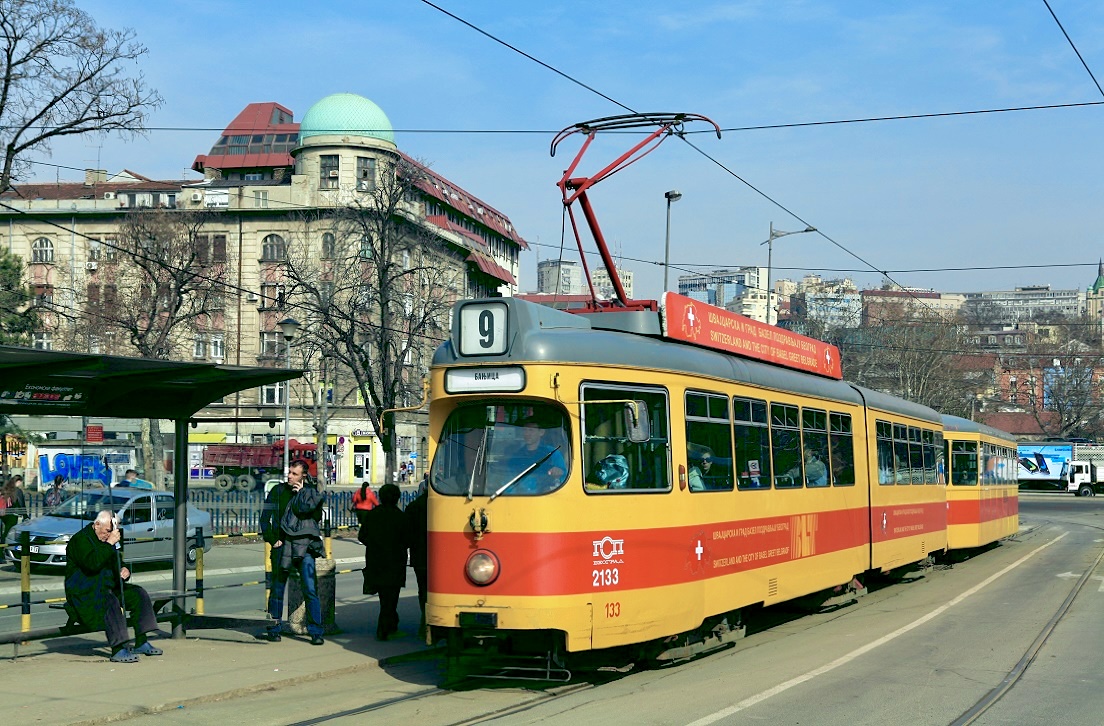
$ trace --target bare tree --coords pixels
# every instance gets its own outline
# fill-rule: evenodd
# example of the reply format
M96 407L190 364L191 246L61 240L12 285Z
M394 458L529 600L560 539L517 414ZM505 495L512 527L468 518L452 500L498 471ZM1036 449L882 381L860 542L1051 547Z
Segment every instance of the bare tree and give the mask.
M903 301L882 304L879 319L869 321L867 326L838 341L847 378L859 384L910 400L949 414L968 416L974 396L992 386L992 371L978 375L964 370L961 338L957 324L924 307Z
M84 325L74 326L80 335L89 337L85 349L92 349L92 342L113 352L130 349L140 357L167 360L201 334L222 331L224 302L229 269L224 246L218 247L203 231L212 212L151 209L130 212L120 226L112 260L101 263L82 292ZM139 464L149 471L152 463L162 461L163 448L158 421L143 422L142 450Z
M31 149L47 149L51 140L65 136L114 131L133 133L143 130L148 111L158 108L163 100L156 91L148 88L141 73L128 74L126 66L144 56L148 49L136 42L133 29L115 30L99 28L93 19L70 0L0 0L0 141L4 149L3 166L0 172L0 193L11 187L12 179L19 176L24 155Z
M1026 353L1011 358L1009 371L1017 378L1017 397L1023 396L1022 406L1032 414L1042 431L1048 436L1066 438L1073 437L1104 438L1104 411L1102 407L1101 384L1104 379L1104 359L1097 346L1091 346L1077 339L1085 333L1079 327L1066 325L1054 330L1056 340L1030 344Z
M431 231L410 200L418 198L418 187L425 177L424 167L400 158L392 165L386 165L374 189L351 197L326 217L304 221L304 233L288 250L289 303L303 315L303 344L313 345L346 370L387 455L386 473L389 480L396 467L395 409L420 405L423 377L432 351L446 336L448 309L464 291L465 278L462 254Z

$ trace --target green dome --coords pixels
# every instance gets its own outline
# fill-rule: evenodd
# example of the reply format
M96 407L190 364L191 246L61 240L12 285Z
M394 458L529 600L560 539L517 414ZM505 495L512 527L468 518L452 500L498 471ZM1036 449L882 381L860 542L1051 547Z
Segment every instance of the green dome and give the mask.
M354 135L374 138L393 144L395 143L392 125L386 115L374 102L360 95L349 93L338 93L323 98L308 109L300 124L299 138L300 142L314 136L339 135L343 136Z

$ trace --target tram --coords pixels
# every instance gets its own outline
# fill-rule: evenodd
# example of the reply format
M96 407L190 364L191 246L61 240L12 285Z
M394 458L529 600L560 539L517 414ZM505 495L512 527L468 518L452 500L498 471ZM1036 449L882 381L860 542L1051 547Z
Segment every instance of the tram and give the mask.
M947 494L948 524L948 547L959 550L981 547L1018 532L1017 442L1004 432L960 417L943 416L944 435L949 484Z
M964 473L970 449L982 471L1004 459L1008 437L995 430L944 417L930 408L845 382L836 347L668 292L661 301L627 300L586 197L588 187L632 162L640 149L676 132L690 116L655 114L588 121L573 128L588 135L584 150L598 130L656 125L656 131L594 177L573 176L582 150L559 182L566 206L579 201L614 285L615 299L569 313L511 297L461 301L454 307L450 337L435 353L430 371L429 582L426 615L430 642L447 641L451 654L470 652L527 658L538 678L566 674L568 660L590 653L600 659L619 648L635 659L678 660L725 646L742 635L746 609L809 597L822 601L853 597L869 577L916 566L953 546L975 547L1013 532L1016 516L1015 485L947 486L946 471Z

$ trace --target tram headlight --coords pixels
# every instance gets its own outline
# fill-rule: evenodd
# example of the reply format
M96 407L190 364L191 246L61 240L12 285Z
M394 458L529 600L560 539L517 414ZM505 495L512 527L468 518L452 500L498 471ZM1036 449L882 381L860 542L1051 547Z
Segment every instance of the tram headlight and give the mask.
M497 556L487 550L477 550L468 557L465 567L465 574L472 583L479 586L489 585L497 579L500 571L500 564Z

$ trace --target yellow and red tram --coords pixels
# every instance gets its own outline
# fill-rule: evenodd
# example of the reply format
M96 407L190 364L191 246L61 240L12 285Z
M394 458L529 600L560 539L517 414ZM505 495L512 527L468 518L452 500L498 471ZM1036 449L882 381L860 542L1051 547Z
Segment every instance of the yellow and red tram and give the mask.
M686 310L686 299L667 294L662 309L576 315L511 298L462 302L456 306L451 339L437 351L431 371L430 576L427 616L431 640L448 639L452 647L493 648L503 654L562 654L634 645L659 658L717 644L738 630L741 609L854 587L868 574L911 566L951 546L972 546L1001 537L1015 521L1015 488L1001 490L1001 518L960 516L945 480L946 419L929 408L827 377L665 338ZM950 443L970 439L979 446L1004 446L999 431L956 431ZM790 345L831 362L831 351L793 338Z
M943 416L944 436L946 444L947 478L948 547L955 550L977 548L1015 534L1019 526L1018 515L1017 442L1004 432L982 424L954 416Z

